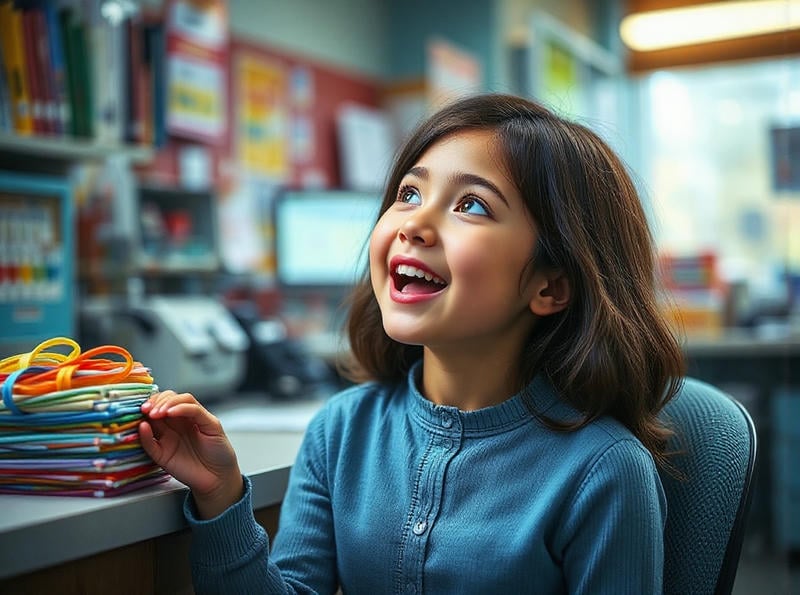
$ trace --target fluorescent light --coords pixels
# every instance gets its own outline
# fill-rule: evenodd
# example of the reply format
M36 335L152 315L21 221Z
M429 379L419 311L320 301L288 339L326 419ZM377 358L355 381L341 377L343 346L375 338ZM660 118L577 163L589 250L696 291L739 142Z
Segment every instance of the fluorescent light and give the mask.
M718 2L687 7L650 11L626 16L620 24L620 35L627 46L636 51L648 51L784 31L800 27L800 0L759 0Z

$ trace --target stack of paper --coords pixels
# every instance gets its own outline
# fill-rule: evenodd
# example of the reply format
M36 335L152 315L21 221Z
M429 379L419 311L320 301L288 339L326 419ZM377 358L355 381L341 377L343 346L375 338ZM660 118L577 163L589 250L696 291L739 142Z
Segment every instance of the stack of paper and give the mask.
M138 425L142 417L139 406L157 390L147 368L134 361L126 351L118 347L103 347L80 354L80 348L70 340L50 340L47 345L66 343L76 349L69 356L44 352L43 343L34 352L0 361L0 379L2 383L2 402L0 406L0 493L84 496L102 497L123 493L166 480L170 477L149 458L139 443ZM124 362L93 357L102 353L113 353L123 356Z

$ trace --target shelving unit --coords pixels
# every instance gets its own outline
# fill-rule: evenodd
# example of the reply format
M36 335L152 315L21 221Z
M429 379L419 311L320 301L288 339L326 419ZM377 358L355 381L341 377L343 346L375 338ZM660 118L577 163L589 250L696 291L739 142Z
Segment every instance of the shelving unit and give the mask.
M77 287L82 275L77 257L75 185L80 176L74 175L82 165L93 163L100 164L114 159L115 169L129 173L115 177L114 188L122 202L135 192L130 171L131 165L146 163L154 157L155 151L150 147L104 142L88 138L60 137L38 135L24 136L2 131L0 135L0 175L13 180L19 178L32 184L37 180L56 180L62 189L63 209L59 214L60 228L61 293L52 298L37 298L35 294L23 291L26 287L19 287L21 281L5 276L0 278L0 288L10 296L0 307L3 320L15 321L14 327L0 331L0 357L29 350L42 339L57 334L72 336L77 329ZM26 198L16 187L6 185L4 197L13 205ZM12 243L9 237L0 238L0 251L8 254ZM22 258L21 264L28 264L29 255ZM8 212L3 212L3 218L8 217Z
M73 307L73 266L72 190L67 180L60 176L47 176L0 171L0 265L0 321L0 357L22 352L19 347L27 347L52 336L64 335L69 337L74 332Z
M113 155L124 157L132 163L145 163L153 158L154 150L148 146L136 146L104 143L89 139L84 140L72 138L52 138L37 136L26 137L7 133L0 133L0 154L4 159L11 156L44 158L51 160L69 162L103 160Z

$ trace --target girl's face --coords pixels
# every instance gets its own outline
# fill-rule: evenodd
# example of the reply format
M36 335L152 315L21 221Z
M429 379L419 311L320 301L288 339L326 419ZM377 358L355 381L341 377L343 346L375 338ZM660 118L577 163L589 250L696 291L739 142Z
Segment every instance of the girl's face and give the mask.
M384 328L388 335L398 342L436 347L476 348L479 352L505 344L520 347L535 320L528 305L535 291L526 267L533 253L537 237L530 217L515 187L507 178L494 131L460 131L432 144L402 179L396 201L378 220L370 239L370 267L372 286L381 310Z

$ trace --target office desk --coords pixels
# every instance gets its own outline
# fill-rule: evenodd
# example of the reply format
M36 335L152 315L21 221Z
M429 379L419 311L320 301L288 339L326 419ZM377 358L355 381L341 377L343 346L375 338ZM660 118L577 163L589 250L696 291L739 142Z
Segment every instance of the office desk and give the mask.
M800 334L794 333L779 337L760 336L750 332L739 330L730 330L717 337L710 338L696 337L691 337L687 340L685 349L688 355L718 355L745 356L761 354L769 356L800 355Z
M717 338L710 339L690 338L684 348L688 365L688 374L735 393L737 387L743 389L750 388L751 400L744 405L752 408L751 415L760 416L763 412L758 409L768 405L769 397L778 389L784 387L800 387L800 335L796 334L778 338L761 337L740 331L730 331Z
M141 490L128 495L105 499L34 496L0 496L0 592L5 594L24 593L94 594L191 593L188 559L189 532L182 513L182 504L187 488L172 478L168 483ZM229 432L229 437L237 453L242 470L253 482L253 504L258 521L273 533L277 525L277 514L302 437L302 432Z

